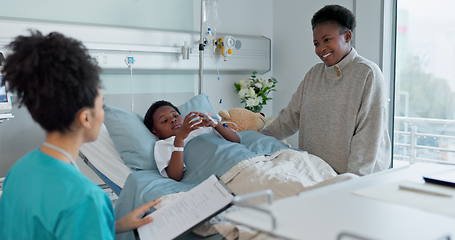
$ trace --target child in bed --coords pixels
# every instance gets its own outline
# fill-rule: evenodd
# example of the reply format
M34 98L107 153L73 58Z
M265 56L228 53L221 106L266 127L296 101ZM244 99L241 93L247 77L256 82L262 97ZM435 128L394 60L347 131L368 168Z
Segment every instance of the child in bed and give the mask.
M183 153L185 144L194 137L204 134L210 133L214 131L226 140L239 143L240 139L236 132L229 127L216 122L208 116L199 112L192 112L183 118L178 108L171 103L166 101L157 101L150 106L144 118L144 123L148 129L160 139L155 145L155 160L159 171L162 176L171 178L178 181L183 178L185 166Z

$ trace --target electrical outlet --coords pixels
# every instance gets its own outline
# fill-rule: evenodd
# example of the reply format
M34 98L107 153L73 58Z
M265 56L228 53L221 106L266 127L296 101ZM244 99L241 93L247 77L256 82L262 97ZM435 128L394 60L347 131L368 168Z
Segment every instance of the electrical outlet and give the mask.
M128 66L133 65L135 62L135 58L133 56L129 56L127 57L126 57L125 61L127 65Z

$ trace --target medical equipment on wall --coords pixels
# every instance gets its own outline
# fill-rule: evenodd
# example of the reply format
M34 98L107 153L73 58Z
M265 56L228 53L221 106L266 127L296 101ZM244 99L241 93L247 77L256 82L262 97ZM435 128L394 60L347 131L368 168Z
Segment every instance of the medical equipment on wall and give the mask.
M218 50L220 55L224 57L224 61L227 61L229 56L230 56L234 53L234 49L238 51L241 47L241 42L240 40L236 40L233 36L227 35L223 37L217 39L216 44Z
M186 41L184 41L184 45L182 47L182 59L184 60L188 60L190 59L190 55L192 52L192 48L188 42Z
M133 112L134 112L134 106L135 102L134 97L134 88L133 69L133 65L135 64L136 60L134 56L133 57L131 51L125 58L124 60L126 65L129 70L130 76L130 96L131 100L130 111Z
M210 49L210 53L214 53L216 47L215 43L217 36L217 26L219 25L218 10L217 6L218 4L218 0L201 0L201 27L200 32L201 36L200 43L204 44L204 47Z
M217 75L217 80L221 80L219 68L219 58L223 57L223 61L227 61L229 57L233 54L235 48L240 49L241 44L240 40L235 40L233 36L228 35L217 38L217 27L219 22L218 15L218 10L217 6L218 0L201 0L201 11L200 28L199 51L198 94L202 93L202 86L204 75L204 51L208 49L209 56L214 58ZM218 103L222 104L222 99L220 99Z
M134 57L133 73L151 73L155 72L166 73L191 73L198 74L199 66L199 52L200 32L176 31L152 29L126 28L85 24L67 24L48 22L39 22L27 20L0 20L0 46L6 45L15 37L23 34L28 28L39 29L44 33L56 31L72 36L85 36L83 42L92 57L97 61L104 74L117 74L126 70L130 71L125 64L125 58L129 56ZM220 25L216 25L214 33L211 29L210 37L218 39L227 35L232 36L236 42L233 54L227 57L228 61L223 61L224 57L216 52L212 52L213 48L207 46L203 52L205 59L202 66L204 72L217 73L249 74L254 71L261 73L271 70L271 40L263 36L252 36L227 33L220 33ZM209 34L204 30L203 37Z

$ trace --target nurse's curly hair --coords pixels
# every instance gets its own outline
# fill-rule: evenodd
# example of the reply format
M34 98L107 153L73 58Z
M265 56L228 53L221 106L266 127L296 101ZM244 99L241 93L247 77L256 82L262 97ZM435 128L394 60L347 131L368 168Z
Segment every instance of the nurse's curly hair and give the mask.
M164 106L168 106L173 108L180 114L181 114L179 110L176 106L169 102L167 101L161 100L152 104L149 108L147 112L144 117L144 119L143 121L145 125L149 130L151 133L153 129L153 116L156 111L161 107Z
M313 31L318 24L332 22L337 24L341 27L345 29L353 31L356 25L355 17L352 12L348 9L339 5L327 5L322 8L314 14L311 20L312 27Z
M12 50L12 54L8 55L3 70L4 80L1 84L7 83L7 87L16 94L19 107L25 105L33 118L46 132L65 132L69 130L78 112L85 107L93 108L100 84L99 73L99 68L86 49L80 41L65 36L56 32L45 35L38 31L30 30L30 36L18 36L7 47Z

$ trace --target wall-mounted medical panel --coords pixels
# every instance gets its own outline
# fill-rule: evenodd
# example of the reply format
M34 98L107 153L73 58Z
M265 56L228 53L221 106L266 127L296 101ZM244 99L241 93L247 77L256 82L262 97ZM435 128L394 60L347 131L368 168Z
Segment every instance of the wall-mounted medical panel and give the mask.
M56 31L80 40L85 44L91 54L98 62L104 72L114 72L128 68L128 63L134 70L144 71L173 72L177 71L197 73L199 66L199 32L193 32L156 30L151 29L115 27L99 25L89 25L19 20L13 19L0 19L0 50L17 36L27 34L27 29L36 29L46 34L52 31ZM249 73L253 71L266 72L271 69L271 39L261 36L253 36L217 33L216 39L231 36L235 43L229 56L221 56L221 51L209 43L205 49L204 54L204 71L217 72Z

